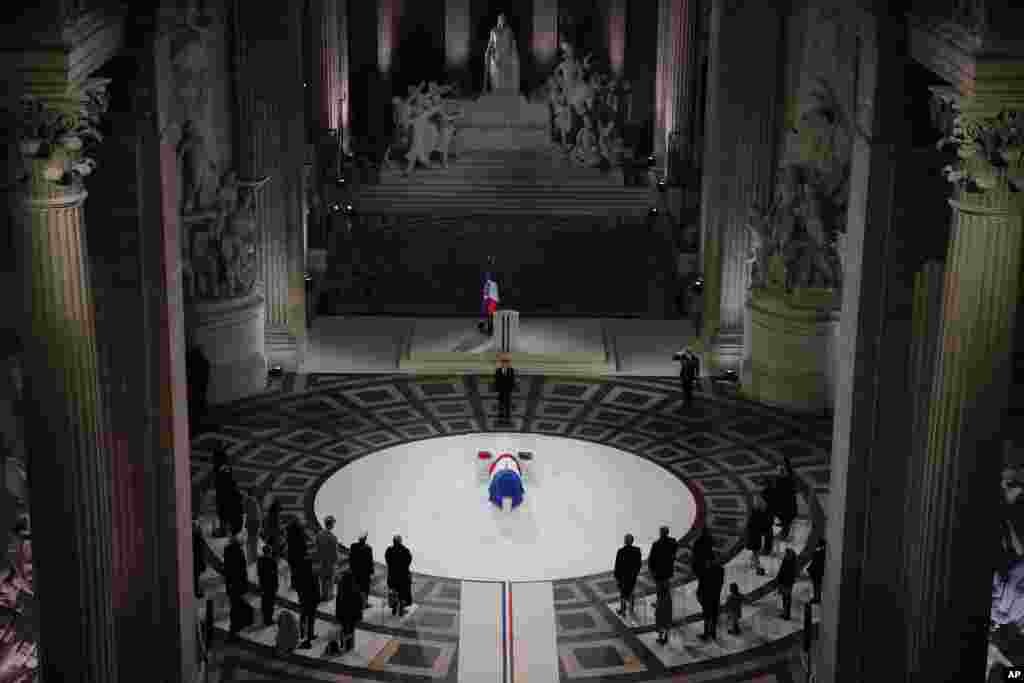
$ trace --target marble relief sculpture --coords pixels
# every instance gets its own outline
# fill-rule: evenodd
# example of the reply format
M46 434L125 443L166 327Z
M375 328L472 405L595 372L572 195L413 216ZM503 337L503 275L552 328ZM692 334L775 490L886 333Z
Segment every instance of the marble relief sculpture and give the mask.
M497 25L491 30L488 45L485 52L486 78L489 92L502 94L518 94L520 83L520 68L518 50L515 37L511 29L507 24L505 14L500 14L497 19Z
M546 95L553 127L552 138L569 160L579 165L586 166L614 167L622 165L634 156L632 151L625 145L623 131L628 118L629 84L595 68L591 54L582 59L577 58L573 45L563 41L561 48L563 57L546 83Z

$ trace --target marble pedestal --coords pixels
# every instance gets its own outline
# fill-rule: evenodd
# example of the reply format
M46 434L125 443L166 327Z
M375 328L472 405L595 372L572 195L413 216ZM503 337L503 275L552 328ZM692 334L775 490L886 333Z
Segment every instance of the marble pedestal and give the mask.
M267 363L265 349L265 327L266 311L263 297L257 294L218 301L192 303L186 310L187 327L211 364L211 373L207 398L210 405L222 404L264 391L267 383Z
M745 370L743 394L753 400L793 411L823 415L831 412L834 404L835 336L838 319L834 293L829 290L807 290L788 295L783 292L753 290L749 302L749 337L745 339L745 357L749 347L749 370Z

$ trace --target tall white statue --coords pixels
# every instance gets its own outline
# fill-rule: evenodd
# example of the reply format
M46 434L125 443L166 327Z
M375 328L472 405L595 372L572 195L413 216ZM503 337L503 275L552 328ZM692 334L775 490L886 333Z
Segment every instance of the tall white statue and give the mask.
M509 94L518 94L519 90L520 73L518 51L514 34L508 25L504 14L499 14L495 28L491 30L489 41L485 54L485 60L488 84L490 92Z

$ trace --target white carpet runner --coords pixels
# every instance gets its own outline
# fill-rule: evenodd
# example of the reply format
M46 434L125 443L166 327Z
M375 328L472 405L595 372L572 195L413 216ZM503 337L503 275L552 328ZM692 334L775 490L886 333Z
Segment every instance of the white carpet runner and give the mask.
M459 683L505 683L505 641L507 633L507 620L503 619L503 604L505 600L504 584L496 582L485 582L463 581L461 585L460 608L460 627L458 677Z

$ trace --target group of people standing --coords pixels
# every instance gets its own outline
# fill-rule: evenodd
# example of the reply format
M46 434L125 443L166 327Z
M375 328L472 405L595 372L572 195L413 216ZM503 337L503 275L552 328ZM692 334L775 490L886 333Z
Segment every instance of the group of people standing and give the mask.
M760 576L766 573L759 560L759 554L772 554L774 518L778 517L782 525L782 538L788 538L797 512L795 475L787 459L766 489L756 497L748 526L747 548L753 551L752 567ZM724 565L716 554L714 537L705 526L693 542L690 565L698 581L696 596L702 610L704 627L700 638L705 641L717 639L717 628L722 610L721 596L725 583ZM659 538L652 544L646 565L656 587L655 618L658 644L666 644L674 620L670 585L676 570L675 560L680 546L679 541L669 535L669 528L665 525L659 529ZM634 592L638 576L643 566L641 551L634 544L634 537L628 533L615 558L614 574L620 593L619 614L634 613ZM793 589L799 574L798 558L793 548L786 548L775 580L784 619L791 619ZM825 542L822 538L817 543L806 570L813 583L813 603L820 603L825 557ZM724 606L731 634L739 636L742 607L746 599L736 583L731 583Z
M335 599L335 616L341 628L337 638L332 638L327 647L338 654L353 648L355 627L362 619L364 609L370 606L368 599L374 568L373 552L365 531L349 550L349 569L339 574L339 540L335 534L336 518L325 517L323 528L310 540L302 520L294 517L282 531L280 502L273 500L265 516L256 493L247 496L237 487L226 452L220 451L214 455L214 475L219 536L230 536L223 557L223 572L230 605L230 631L233 636L255 622L255 611L244 598L250 591L247 566L256 562L263 626L275 625L275 606L280 586L279 564L282 557L286 560L291 586L298 595L300 618L284 609L277 616L277 649L282 652L310 648L316 636L315 623L318 605ZM388 570L387 582L393 615L401 616L412 602L411 587L411 555L399 535L384 555ZM196 597L202 598L200 577L207 567L207 546L198 519L193 526L193 545ZM256 556L262 538L262 555Z

